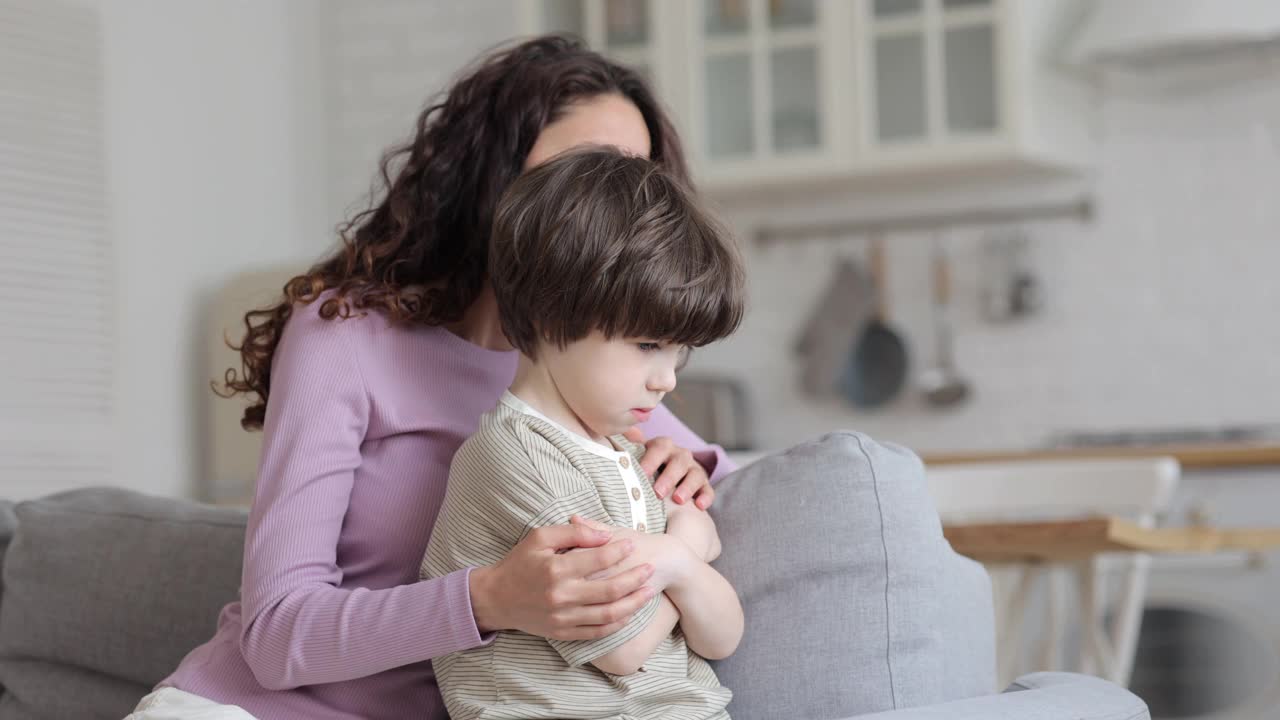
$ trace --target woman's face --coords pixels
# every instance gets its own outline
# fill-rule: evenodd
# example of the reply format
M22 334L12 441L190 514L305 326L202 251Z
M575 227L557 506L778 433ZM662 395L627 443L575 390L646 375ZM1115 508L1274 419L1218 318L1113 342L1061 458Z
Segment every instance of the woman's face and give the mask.
M649 158L651 149L648 128L640 111L629 99L617 94L605 94L577 101L567 106L560 118L544 127L526 158L525 169L533 167L571 148L586 145L612 146L625 154Z

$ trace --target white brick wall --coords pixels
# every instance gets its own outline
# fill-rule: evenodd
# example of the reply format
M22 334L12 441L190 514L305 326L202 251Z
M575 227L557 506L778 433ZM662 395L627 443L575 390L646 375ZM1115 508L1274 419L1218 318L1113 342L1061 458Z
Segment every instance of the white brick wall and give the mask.
M326 6L330 61L332 202L335 208L362 209L367 206L367 194L383 150L410 137L415 117L434 95L448 86L450 79L481 52L519 33L514 0L361 0L357 2L329 2Z
M799 221L1072 196L1083 188L1095 194L1100 217L1092 224L1032 225L1034 255L1048 302L1040 315L1014 325L984 323L977 312L978 238L975 232L954 233L947 239L955 262L958 365L974 385L975 398L962 408L942 413L926 409L913 389L891 407L874 413L857 412L837 402L815 403L796 392L790 346L838 254L861 255L864 243L804 244L763 251L747 247L753 307L741 332L729 341L695 354L694 370L728 372L748 380L762 413L756 424L766 447L782 447L837 427L854 427L922 449L1019 447L1038 444L1056 429L1202 425L1278 421L1280 326L1273 317L1280 304L1274 270L1280 263L1280 150L1280 69L1272 62L1207 81L1186 77L1167 93L1128 85L1103 93L1101 162L1094 177L1074 180L955 182L930 191L806 190L791 197L723 201L724 214L744 233L759 221ZM334 206L349 206L366 191L381 149L406 134L419 107L474 55L517 32L515 4L500 0L460 3L379 0L329 5L333 68L331 142ZM892 322L908 336L918 371L931 356L926 237L890 238Z

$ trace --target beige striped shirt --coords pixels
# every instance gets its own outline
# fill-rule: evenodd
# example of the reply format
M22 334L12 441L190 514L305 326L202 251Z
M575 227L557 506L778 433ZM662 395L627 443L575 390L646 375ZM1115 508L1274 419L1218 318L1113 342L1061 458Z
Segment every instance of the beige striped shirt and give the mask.
M482 417L477 432L460 447L453 460L445 499L421 566L421 578L441 577L460 568L498 563L532 528L566 523L573 514L650 533L665 533L665 511L639 464L642 448L619 436L609 438L617 449L607 448L568 431L507 392L497 407ZM720 686L708 662L688 649L678 626L657 648L639 672L620 677L600 671L591 662L637 636L654 617L660 599L654 598L620 630L605 638L585 641L555 641L515 631L499 631L491 644L436 658L432 664L452 720L551 718L612 720L683 719L726 719L731 692Z

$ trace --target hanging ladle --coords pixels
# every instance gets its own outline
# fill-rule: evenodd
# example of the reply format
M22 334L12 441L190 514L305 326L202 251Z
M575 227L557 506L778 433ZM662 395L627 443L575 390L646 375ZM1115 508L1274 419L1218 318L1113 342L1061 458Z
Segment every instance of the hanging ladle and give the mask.
M922 374L920 383L927 403L936 407L952 406L965 400L970 392L969 384L956 372L949 311L951 292L951 278L950 265L939 239L934 236L932 257L933 317L935 332L935 365Z

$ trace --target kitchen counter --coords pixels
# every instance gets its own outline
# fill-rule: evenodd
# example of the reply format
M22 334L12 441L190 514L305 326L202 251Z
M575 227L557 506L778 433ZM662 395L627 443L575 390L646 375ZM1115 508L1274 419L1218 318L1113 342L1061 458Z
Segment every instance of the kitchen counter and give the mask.
M944 535L957 552L985 563L1010 562L1071 562L1110 552L1172 553L1176 554L1271 550L1280 547L1280 528L1219 528L1202 526L1149 528L1120 517L1090 517L1036 522L1003 522L944 524Z
M1280 466L1280 444L1207 443L1203 444L1109 447L1093 447L1050 449L922 452L921 457L927 465L941 465L986 462L1027 461L1031 460L1169 456L1176 458L1184 468Z

